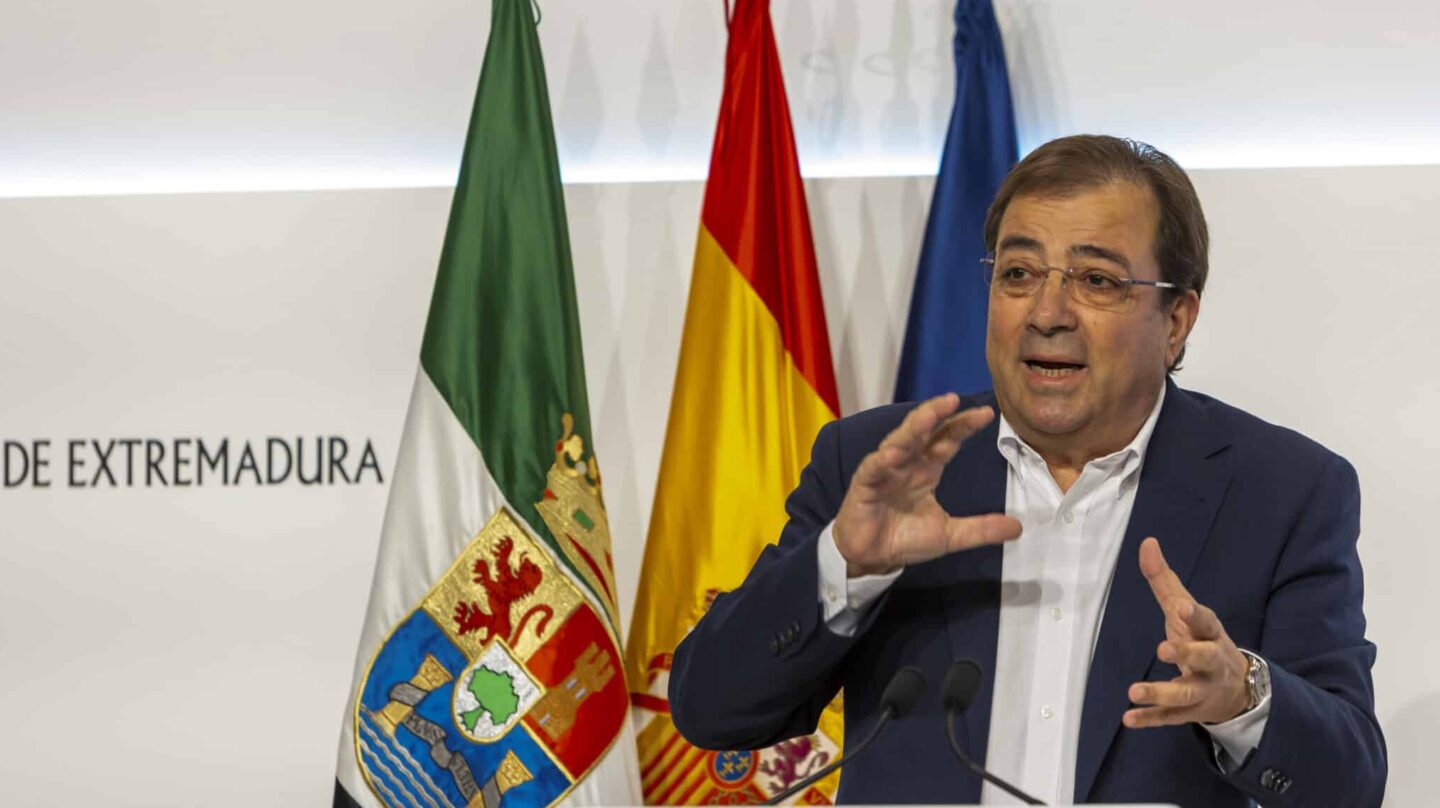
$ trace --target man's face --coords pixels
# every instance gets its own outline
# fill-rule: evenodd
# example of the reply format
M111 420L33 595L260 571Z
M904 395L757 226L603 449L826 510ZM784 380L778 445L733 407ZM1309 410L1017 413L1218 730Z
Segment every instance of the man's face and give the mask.
M1154 395L1162 386L1168 364L1179 352L1198 312L1198 299L1190 292L1178 304L1161 307L1158 288L1134 286L1120 306L1102 310L1077 301L1062 285L1062 274L1053 271L1033 297L1010 297L997 288L991 290L986 352L1000 408L1021 436L1058 447L1118 449L1130 439L1154 403ZM1160 280L1153 248L1159 213L1151 190L1121 181L1065 197L1021 196L1011 200L1000 223L996 247L996 270L1003 273L1007 263L1102 269L1116 275L1145 280Z

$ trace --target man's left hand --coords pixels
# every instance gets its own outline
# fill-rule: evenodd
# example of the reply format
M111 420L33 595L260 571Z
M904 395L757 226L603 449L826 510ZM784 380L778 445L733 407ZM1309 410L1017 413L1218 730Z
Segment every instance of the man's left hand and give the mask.
M1185 724L1191 722L1218 723L1230 720L1246 710L1249 700L1246 678L1249 662L1237 648L1212 610L1196 602L1166 562L1156 539L1150 536L1140 546L1140 566L1165 617L1166 639L1157 648L1157 658L1180 668L1182 675L1167 682L1138 682L1129 687L1129 698L1137 706L1124 712L1123 722L1126 727L1143 728Z

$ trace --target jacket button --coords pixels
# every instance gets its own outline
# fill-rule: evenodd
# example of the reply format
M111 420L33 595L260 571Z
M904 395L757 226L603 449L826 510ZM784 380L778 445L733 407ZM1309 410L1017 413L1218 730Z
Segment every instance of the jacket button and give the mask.
M1260 782L1263 787L1278 794L1283 794L1290 787L1292 780L1281 771L1271 768L1267 768L1262 773L1260 777Z
M798 620L792 620L790 627L791 632L798 637L800 630L800 625Z
M772 655L778 655L781 648L781 642L778 636L772 638L769 644L769 649Z

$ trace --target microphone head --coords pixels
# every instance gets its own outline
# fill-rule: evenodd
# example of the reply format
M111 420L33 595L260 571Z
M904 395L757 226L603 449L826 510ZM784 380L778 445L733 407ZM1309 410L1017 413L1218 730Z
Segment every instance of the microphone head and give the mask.
M880 704L882 710L889 710L896 719L902 717L913 708L926 686L926 681L920 670L912 666L907 666L896 672L882 694Z
M978 691L982 675L980 666L972 660L963 659L954 663L947 673L942 686L942 699L945 710L961 714L969 707Z

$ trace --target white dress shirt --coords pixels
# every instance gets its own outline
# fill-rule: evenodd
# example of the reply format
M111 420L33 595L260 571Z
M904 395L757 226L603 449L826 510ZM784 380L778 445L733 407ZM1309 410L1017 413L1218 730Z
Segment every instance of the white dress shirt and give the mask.
M1117 452L1088 462L1069 491L1062 492L1041 456L1020 438L1001 415L996 446L1008 464L1005 512L1023 523L1022 538L1004 544L994 692L985 768L1048 804L1072 802L1079 733L1087 677L1119 551L1134 503L1146 450L1163 404L1163 391L1149 416L1129 445ZM901 573L846 578L846 564L827 525L818 543L821 598L827 629L843 635L852 635L866 611ZM1239 764L1260 741L1269 711L1269 697L1255 709L1222 724L1204 726L1215 742L1216 761L1227 770ZM982 788L982 805L1022 804L988 782ZM1156 604L1156 620L1164 619Z

